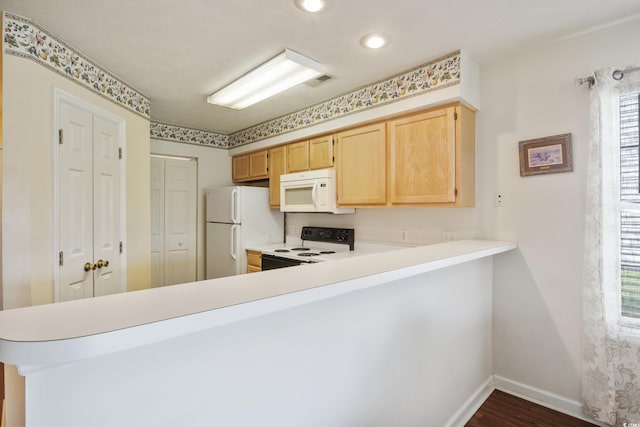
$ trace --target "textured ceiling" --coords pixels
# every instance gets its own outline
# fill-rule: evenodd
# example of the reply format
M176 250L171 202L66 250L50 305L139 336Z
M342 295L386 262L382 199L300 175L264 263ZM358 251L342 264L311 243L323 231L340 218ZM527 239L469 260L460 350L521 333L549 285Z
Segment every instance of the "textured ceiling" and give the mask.
M33 20L150 98L152 120L192 128L225 133L234 132L320 102L403 71L460 48L481 65L515 52L523 46L539 45L624 19L640 19L640 0L374 0L328 0L326 10L314 15L297 10L292 0L148 0L0 0L1 9ZM323 63L332 79L314 88L302 85L241 111L206 104L206 96L225 84L282 51L285 47L292 49ZM391 44L377 51L364 50L359 44L360 37L369 32L383 32L390 36Z

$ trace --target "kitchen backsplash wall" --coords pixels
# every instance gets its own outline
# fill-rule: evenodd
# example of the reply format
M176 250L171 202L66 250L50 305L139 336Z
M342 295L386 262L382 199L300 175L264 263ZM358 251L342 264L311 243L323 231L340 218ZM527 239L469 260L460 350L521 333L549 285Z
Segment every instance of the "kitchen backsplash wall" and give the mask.
M356 213L343 215L292 213L287 214L287 235L294 238L299 238L302 225L317 226L355 228L356 240L375 242L414 245L438 243L443 241L484 238L481 232L481 222L477 208L380 208L378 209L356 209Z

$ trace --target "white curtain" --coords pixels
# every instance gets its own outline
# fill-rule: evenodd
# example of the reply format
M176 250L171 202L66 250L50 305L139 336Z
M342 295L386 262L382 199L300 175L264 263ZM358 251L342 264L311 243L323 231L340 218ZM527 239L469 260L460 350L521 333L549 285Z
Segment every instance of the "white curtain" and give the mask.
M613 68L595 72L595 84L591 90L591 129L587 178L587 194L585 248L584 320L584 353L582 383L584 413L596 420L614 426L640 425L640 331L634 332L624 327L620 313L620 298L619 193L619 181L620 177L618 155L620 149L619 128L619 97L621 93L640 92L640 71L626 73L620 81L612 78Z

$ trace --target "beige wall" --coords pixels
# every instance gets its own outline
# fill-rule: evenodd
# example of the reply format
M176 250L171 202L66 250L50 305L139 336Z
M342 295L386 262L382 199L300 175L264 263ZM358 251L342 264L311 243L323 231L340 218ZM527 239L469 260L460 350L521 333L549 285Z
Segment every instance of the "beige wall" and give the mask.
M3 172L3 285L4 309L54 302L53 285L54 271L53 224L52 152L53 88L58 88L124 119L126 131L126 228L127 282L128 290L138 290L150 287L149 232L149 121L107 100L33 61L5 54L3 72L4 95Z

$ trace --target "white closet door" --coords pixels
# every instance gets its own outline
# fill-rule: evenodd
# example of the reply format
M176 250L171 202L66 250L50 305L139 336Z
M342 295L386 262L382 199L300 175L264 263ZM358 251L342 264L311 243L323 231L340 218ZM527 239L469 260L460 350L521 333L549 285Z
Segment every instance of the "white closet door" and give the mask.
M59 272L59 289L61 301L91 297L93 296L94 270L85 271L85 264L93 265L93 141L92 114L62 101L59 105L59 127L62 131L63 143L59 145L59 239L62 262Z
M94 296L100 296L121 292L120 257L120 171L118 125L113 122L94 115L93 130L93 184L94 248L94 259L97 266L94 279Z
M150 202L151 254L151 287L160 287L165 285L164 260L164 226L165 222L164 197L164 159L152 156L150 164Z
M151 156L151 237L152 287L156 287L196 281L196 263L197 249L196 245L197 219L197 163L195 159L168 158Z
M120 161L119 156L120 141L118 124L65 101L59 101L58 106L58 124L62 137L58 147L58 206L60 263L58 280L60 301L106 295L123 291L120 248L121 226Z
M165 159L165 277L167 285L196 281L196 210L197 164L194 160L172 159Z

